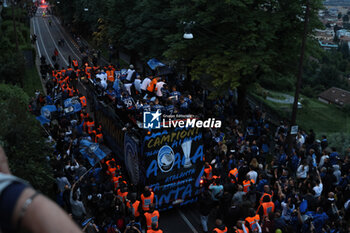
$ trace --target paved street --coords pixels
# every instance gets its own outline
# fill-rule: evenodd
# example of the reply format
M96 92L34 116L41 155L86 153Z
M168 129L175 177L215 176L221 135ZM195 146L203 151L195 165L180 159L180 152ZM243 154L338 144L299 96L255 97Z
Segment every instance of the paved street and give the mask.
M71 56L71 59L77 58L80 63L82 56L78 49L77 43L73 41L72 36L68 34L60 24L59 20L56 17L49 15L42 17L42 12L46 9L40 6L35 16L31 20L31 31L37 35L36 48L37 46L37 53L40 58L43 54L52 66L54 63L51 58L56 47L59 52L59 60L58 65L66 67L68 64L68 56ZM193 233L202 232L200 225L199 213L197 205L190 205L160 213L160 228L164 230L164 232L171 233ZM58 46L58 41L63 38L65 41L65 46ZM50 27L49 20L53 23Z

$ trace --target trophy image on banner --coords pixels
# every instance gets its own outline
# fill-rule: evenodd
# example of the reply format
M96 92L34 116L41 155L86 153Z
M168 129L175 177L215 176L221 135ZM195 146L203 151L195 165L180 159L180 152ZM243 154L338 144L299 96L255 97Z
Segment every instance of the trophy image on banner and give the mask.
M190 157L191 149L192 140L187 140L189 141L183 142L181 146L184 153L185 158L184 167L185 168L191 167L192 165Z

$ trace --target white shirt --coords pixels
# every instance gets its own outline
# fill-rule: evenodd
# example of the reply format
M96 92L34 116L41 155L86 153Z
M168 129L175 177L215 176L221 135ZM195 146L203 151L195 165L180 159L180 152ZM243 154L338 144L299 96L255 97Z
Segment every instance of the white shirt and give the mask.
M297 170L297 178L303 178L303 179L307 178L307 175L309 170L309 166L307 164L306 166L300 165Z
M147 90L148 85L151 83L151 79L149 79L148 77L144 79L141 85L141 90Z
M158 82L157 81L156 88L157 88L156 95L159 97L163 96L162 95L161 89L162 89L164 84L166 83L162 81Z
M323 190L323 185L321 182L318 187L317 185L313 187L313 189L315 192L314 198L315 197L319 197L321 194Z
M255 184L256 182L256 180L258 175L256 171L252 170L248 172L247 175L249 175L250 179L254 180Z
M301 134L299 139L297 135L297 141L300 146L301 146L305 143L305 139L303 135L302 136Z
M133 74L135 71L135 70L128 69L127 71L127 75L126 80L131 81L131 78Z
M318 165L318 168L320 168L324 165L324 161L327 157L328 158L330 157L327 155L323 155L320 159L320 161Z
M139 92L141 92L141 80L138 78L136 78L134 82L135 89Z
M96 78L100 78L102 83L102 81L107 81L107 74L104 72L98 74L97 73Z

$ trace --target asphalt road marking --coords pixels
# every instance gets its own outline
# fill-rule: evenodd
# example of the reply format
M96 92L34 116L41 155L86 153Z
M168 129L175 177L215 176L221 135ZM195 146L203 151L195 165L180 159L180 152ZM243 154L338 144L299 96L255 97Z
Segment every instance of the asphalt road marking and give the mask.
M178 212L181 217L189 227L192 231L194 233L198 233L198 232L195 228L183 213L181 210L177 209Z
M68 63L67 61L62 54L62 52L57 45L51 33L49 28L46 23L46 20L43 19L43 22L45 26L48 31L49 35L51 38L55 46L55 47L59 52L59 54L62 58L66 65L67 67Z
M71 41L71 38L68 36L64 35L62 31L61 30L61 26L62 28L61 24L60 24L55 16L51 15L51 17L55 23L55 24L59 25L56 28L59 33L62 37L62 38L67 39L70 41ZM66 41L68 42L64 44L67 44L69 48L75 56L77 60L78 58L80 61L80 58L75 52L70 45L68 41Z
M41 58L41 49L40 51L38 40L35 41L38 52L39 58ZM33 30L35 36L37 34L35 28L36 28L34 22L34 16L31 20L32 26L33 24Z
M35 24L36 22L38 30L39 38L41 42L41 43L43 46L44 51L47 57L47 59L50 63L53 67L53 64L51 60L49 55L48 54L44 43L42 37L41 31L38 23L36 19L38 18L36 17L33 18ZM38 46L39 48L39 45Z

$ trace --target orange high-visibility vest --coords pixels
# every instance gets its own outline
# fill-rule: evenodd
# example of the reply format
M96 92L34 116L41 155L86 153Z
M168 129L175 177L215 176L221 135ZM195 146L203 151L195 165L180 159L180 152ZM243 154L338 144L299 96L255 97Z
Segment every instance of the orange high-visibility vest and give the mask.
M237 233L243 233L245 232L241 229L238 229L234 232ZM249 233L249 229L245 226L244 226L247 233Z
M82 121L88 118L89 116L88 112L87 114L86 112L86 117L82 112L80 115L81 121Z
M144 211L148 211L149 209L149 205L153 203L154 199L154 194L152 191L151 194L149 197L145 197L144 194L141 194L142 208Z
M236 168L232 169L229 173L229 177L231 181L231 183L236 183L236 182L238 179L238 170L239 169ZM233 176L237 179L232 178Z
M244 180L243 183L243 192L247 193L249 190L251 185L254 184L254 180Z
M85 72L86 74L90 73L92 68L88 66L85 68Z
M119 179L123 177L120 176L116 177L117 176L113 176L112 178L114 185L114 186L116 190L119 186Z
M204 171L206 179L211 180L212 178L212 168L210 164L209 167L210 168L205 168Z
M227 233L227 228L226 225L224 230L220 230L219 228L214 228L214 232L215 231L218 233Z
M264 213L264 217L269 216L267 215L271 212L274 212L275 206L273 202L265 202L267 203L263 203L261 204L263 208Z
M80 71L80 69L76 69L75 72L76 72L76 76L79 77Z
M146 231L148 232L146 233L162 233L164 232L160 229L156 230L156 231L152 229L150 229Z
M74 67L78 67L78 61L75 59L73 59L72 62Z
M83 96L79 98L82 105L82 107L86 107L87 105L86 97L84 96Z
M128 194L128 192L121 192L119 188L117 191L117 194L120 198L121 196L122 201L125 202L126 197Z
M263 203L263 200L265 196L269 196L271 202L272 200L272 195L268 193L264 193L261 197L260 200L260 204Z
M68 87L67 89L69 96L69 97L73 97L74 91L73 93L73 89Z
M257 214L253 217L248 217L244 220L249 224L250 229L253 231L257 229L258 229L258 225L257 227L256 222L259 222L260 218L261 217Z
M116 176L116 174L117 168L113 167L109 167L108 170L108 174L112 176L112 177Z
M151 229L151 227L152 223L156 223L158 228L159 214L160 213L156 210L155 210L151 213L147 212L144 214L146 219L147 229Z
M89 120L87 123L87 130L88 134L92 133L94 125L94 121L90 122Z
M258 208L256 213L258 214L258 213L261 207L262 209L263 207L263 217L269 216L267 215L271 212L274 212L275 206L273 202L271 201L269 202L265 202L261 204Z
M107 80L111 82L114 82L115 78L114 77L114 71L110 70L107 70L106 74L107 72Z
M140 203L141 202L137 200L133 203L129 202L131 201L127 202L127 207L131 210L132 214L136 217L139 217L140 215L139 211L138 211Z
M103 137L103 134L101 133L97 134L96 133L95 142L96 143L98 143L100 139L104 138Z

